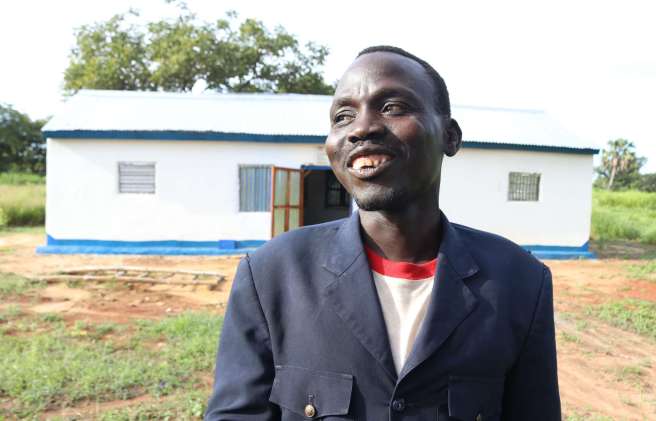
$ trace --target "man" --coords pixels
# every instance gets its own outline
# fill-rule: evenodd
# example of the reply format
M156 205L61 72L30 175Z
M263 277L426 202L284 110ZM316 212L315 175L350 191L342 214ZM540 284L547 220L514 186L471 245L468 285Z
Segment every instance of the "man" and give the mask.
M307 227L280 235L241 262L232 289L218 351L215 385L205 420L461 420L560 421L551 281L550 270L518 246L500 237L451 223L438 209L442 156L455 156L461 145L461 130L450 114L449 94L441 77L424 61L400 49L385 46L364 49L339 82L330 112L331 128L325 146L334 173L358 204L359 210L345 220Z

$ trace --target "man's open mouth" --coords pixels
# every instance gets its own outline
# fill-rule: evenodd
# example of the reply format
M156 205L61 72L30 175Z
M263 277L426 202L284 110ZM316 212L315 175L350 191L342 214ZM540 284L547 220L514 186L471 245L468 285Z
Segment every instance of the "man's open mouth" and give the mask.
M355 154L354 158L351 158L348 164L348 169L350 173L361 179L371 178L378 175L388 167L394 159L394 155L387 153L368 153L367 152Z

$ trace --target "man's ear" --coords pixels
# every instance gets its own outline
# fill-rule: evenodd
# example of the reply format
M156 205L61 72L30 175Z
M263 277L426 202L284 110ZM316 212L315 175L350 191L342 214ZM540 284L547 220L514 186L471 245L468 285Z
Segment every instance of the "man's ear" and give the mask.
M449 157L454 156L459 150L462 144L462 133L461 129L459 125L455 119L449 118L446 129L446 133L444 145L444 154Z

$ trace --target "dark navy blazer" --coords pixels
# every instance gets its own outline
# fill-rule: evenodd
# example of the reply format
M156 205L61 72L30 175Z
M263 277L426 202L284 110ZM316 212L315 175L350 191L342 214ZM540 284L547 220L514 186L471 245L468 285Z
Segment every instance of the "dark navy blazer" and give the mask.
M457 420L556 421L561 419L557 377L551 276L548 268L517 245L501 237L451 223L442 215L443 237L439 251L436 278L427 314L411 353L400 374L396 374L379 301L361 239L359 216L356 211L350 218L295 230L278 236L241 261L232 288L220 340L214 388L204 420L308 420L303 409L310 403L316 409L314 419L374 421L395 420Z

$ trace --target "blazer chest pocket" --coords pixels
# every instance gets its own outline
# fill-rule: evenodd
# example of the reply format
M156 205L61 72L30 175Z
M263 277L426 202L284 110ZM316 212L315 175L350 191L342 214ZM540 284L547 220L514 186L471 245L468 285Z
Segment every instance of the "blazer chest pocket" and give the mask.
M504 388L504 378L488 378L470 377L452 376L449 378L448 391L448 414L450 420L469 421L496 421L500 420L502 409L502 403Z
M353 375L315 370L289 366L277 366L269 400L280 407L282 412L282 420L303 420L318 419L326 421L333 420L347 420L349 411L353 382Z

